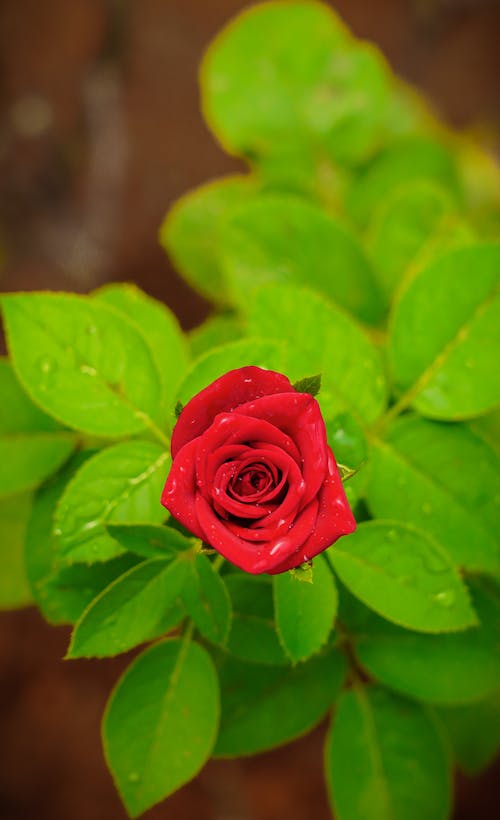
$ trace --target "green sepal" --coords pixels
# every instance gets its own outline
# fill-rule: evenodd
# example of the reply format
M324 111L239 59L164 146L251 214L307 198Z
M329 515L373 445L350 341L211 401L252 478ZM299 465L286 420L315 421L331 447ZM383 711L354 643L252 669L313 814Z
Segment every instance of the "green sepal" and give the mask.
M293 388L298 392L303 393L308 393L314 397L320 392L321 386L321 380L322 378L321 373L313 376L305 377L297 381L293 384Z
M294 577L295 580L302 582L313 583L313 561L307 561L297 567L290 570L290 575Z

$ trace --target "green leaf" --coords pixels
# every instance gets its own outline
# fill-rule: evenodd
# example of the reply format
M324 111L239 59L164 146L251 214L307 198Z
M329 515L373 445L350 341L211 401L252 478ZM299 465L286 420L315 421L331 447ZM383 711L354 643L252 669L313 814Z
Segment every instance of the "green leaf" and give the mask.
M321 388L321 374L317 375L303 378L295 382L293 386L296 391L303 393L308 393L313 396L315 396L320 392Z
M500 462L494 452L464 424L452 425L423 420L416 417L404 417L396 421L383 440L372 441L371 459L368 474L367 501L374 516L405 521L428 532L445 547L454 563L469 570L496 572L500 571L499 537L500 533L497 500L500 487Z
M365 604L383 617L409 629L425 632L457 631L477 624L477 618L471 606L467 591L448 555L440 545L423 532L400 522L373 521L360 524L356 532L329 549L328 556L336 572L351 592Z
M51 433L25 433L6 436L0 436L0 497L8 496L35 488L56 471L69 457L76 444L76 439L74 435L62 432Z
M408 283L395 307L392 319L389 346L391 366L398 389L405 392L405 404L411 404L423 414L432 418L457 420L485 413L500 402L500 381L492 377L497 363L496 351L500 342L500 299L498 287L500 270L500 244L485 243L453 250L433 261ZM471 270L475 274L472 283Z
M216 379L230 370L249 365L253 365L278 371L282 371L283 355L283 349L277 342L260 339L245 339L233 343L215 348L195 361L179 389L178 394L182 403L186 404L191 398Z
M53 533L54 519L57 504L73 471L89 457L89 453L81 452L72 458L63 471L53 478L35 494L31 512L27 522L25 541L25 556L26 572L33 596L44 617L51 623L74 623L91 600L115 578L137 563L138 557L125 554L106 563L96 564L92 566L76 565L60 569L58 565L59 541Z
M493 411L476 419L471 420L468 425L472 432L486 443L496 454L500 459L500 406Z
M330 445L335 453L336 459L354 469L358 467L366 460L368 451L366 439L360 426L349 412L344 412L328 420L326 424L328 439Z
M220 231L225 220L233 208L253 195L257 185L251 177L235 176L214 181L190 192L177 201L166 217L161 227L159 237L161 245L167 250L179 272L190 285L209 300L218 304L229 304L230 300L223 271L220 262Z
M318 399L326 419L347 409L358 422L372 422L383 412L386 402L386 385L383 365L379 351L356 322L321 296L310 291L291 287L272 285L260 290L247 306L249 331L253 335L286 342L286 373L293 380L300 378L307 372L322 372L321 394Z
M60 559L68 563L104 561L123 552L123 548L108 532L105 526L109 523L161 523L168 515L160 503L161 492L168 470L169 456L161 446L147 441L135 440L114 445L96 454L78 470L66 489L59 503L56 518L56 528L60 541Z
M368 243L378 280L385 297L389 301L411 265L424 253L431 251L434 255L449 245L472 239L472 232L458 218L456 204L445 190L434 183L424 180L415 180L401 188L396 188L375 212L370 228Z
M119 681L109 701L103 721L103 740L105 755L118 789L130 815L135 817L166 797L195 776L209 757L215 741L219 718L219 698L217 676L212 662L206 651L196 644L171 639L155 645L144 652L131 664Z
M0 356L0 395L2 399L0 405L0 435L36 432L55 432L59 426L56 421L41 411L30 399L21 386L8 359Z
M498 648L500 637L500 610L498 601L476 582L472 587L472 599L481 624L477 627L458 634L425 635L402 629L374 615L367 619L360 633L353 636L356 654L366 670L380 682L396 691L414 698L432 703L459 704L481 699L497 690L500 679L500 654Z
M350 216L356 221L364 225L368 222L380 203L385 202L392 193L413 181L430 181L436 183L458 199L459 195L459 184L455 158L448 148L429 136L411 134L398 139L378 155L355 180L348 193L346 205Z
M273 576L273 587L277 633L284 650L290 659L294 662L302 661L319 651L326 642L334 624L337 607L337 592L332 574L325 558L320 555L314 560L314 573L312 583L301 583L293 574L288 572Z
M332 807L338 820L421 820L446 820L450 809L451 780L447 753L435 724L421 706L399 698L375 687L357 687L343 693L339 701L333 726L326 745L326 774Z
M349 470L349 483L343 486L350 504L353 508L359 498L364 496L367 474L365 463L368 458L368 448L366 439L362 429L351 413L341 413L326 421L328 442L334 453L339 469L343 467Z
M172 527L160 525L108 524L107 528L108 534L127 551L148 558L158 558L173 559L182 551L192 548L193 540L183 535L177 530Z
M117 311L88 297L56 293L4 294L2 301L8 344L16 374L29 395L41 408L64 424L92 435L118 437L138 432L151 424L160 400L160 377L147 344L137 327Z
M24 543L27 519L31 508L32 498L30 494L24 494L12 499L0 501L0 610L16 608L26 606L32 602L32 595L26 575L26 570L24 558Z
M318 160L330 155L341 162L354 163L370 153L382 130L387 90L385 66L375 50L350 39L344 26L326 5L311 2L260 4L240 14L215 39L206 54L201 73L202 105L207 122L227 151L249 158L259 164L269 158L282 155L301 161L301 152L316 154ZM265 49L256 48L255 43L265 43Z
M293 668L281 669L244 663L228 657L220 668L222 711L220 731L215 750L215 757L234 757L258 753L286 743L304 734L316 725L333 705L339 693L345 676L346 666L344 657L336 649Z
M454 756L460 768L470 776L475 776L493 762L500 749L500 693L498 692L487 700L472 705L450 708L441 708L438 713L445 727L453 749Z
M193 358L198 358L213 348L221 346L231 342L239 340L243 335L243 331L240 319L231 314L222 314L209 317L205 322L192 330L188 336L191 351Z
M28 398L17 379L11 364L7 359L0 357L0 469L0 497L8 496L34 489L59 468L66 461L76 444L76 437L69 433L59 432L59 424L44 413Z
M187 344L175 315L163 304L147 295L133 284L109 284L94 292L93 296L119 310L123 313L139 327L149 347L162 383L162 411L159 416L160 422L168 423L170 419L170 411L175 399L176 388L187 369L189 360Z
M208 558L204 554L193 555L193 560L188 562L188 573L182 595L183 602L189 615L204 638L214 643L224 646L227 642L231 625L231 600L226 586Z
M261 664L286 665L289 661L279 641L274 620L274 612L271 580L266 578L235 573L224 577L231 598L233 615L231 625L231 629L227 643L227 651L239 659Z
M109 657L125 652L143 642L150 640L164 633L177 624L183 618L183 610L179 604L183 587L186 581L187 563L182 557L170 562L160 559L151 559L134 567L107 586L89 605L76 624L67 654L67 658L90 657Z
M227 278L236 301L244 307L250 294L261 286L273 283L288 285L307 285L368 322L376 322L381 318L383 306L374 275L360 242L351 231L318 207L296 197L274 194L268 194L235 209L226 222L221 235L221 251Z

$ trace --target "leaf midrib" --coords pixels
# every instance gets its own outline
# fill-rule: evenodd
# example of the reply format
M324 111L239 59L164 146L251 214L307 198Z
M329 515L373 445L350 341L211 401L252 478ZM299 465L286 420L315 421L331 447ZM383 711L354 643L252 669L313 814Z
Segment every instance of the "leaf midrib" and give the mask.
M372 708L368 698L364 690L358 685L353 687L353 693L357 700L362 716L363 716L368 738L368 751L376 774L377 792L381 798L381 802L384 810L384 817L388 820L396 820L396 817L390 791L388 785L389 780L385 771L382 752L377 735L377 729Z
M444 493L450 501L454 502L459 507L461 512L466 515L467 518L472 520L475 526L480 530L490 539L496 540L494 535L485 528L481 522L477 520L470 514L470 510L463 505L464 503L460 497L453 494L453 491L435 477L428 473L421 467L412 462L406 453L402 453L394 444L386 440L373 436L372 438L376 445L383 449L389 450L398 460L419 476L430 483L434 487Z
M72 544L69 548L63 550L64 558L70 556L71 552L74 547L79 547L94 539L96 533L103 534L101 528L104 528L106 535L117 544L121 547L121 543L111 536L105 529L105 524L109 519L109 517L119 504L127 500L133 492L143 485L145 481L159 469L164 461L168 460L169 456L168 451L160 455L148 468L140 473L133 484L130 483L130 477L128 477L126 485L121 493L109 502L99 517L95 519L96 525L92 530L89 530L89 537ZM83 534L81 529L76 536L77 538ZM74 541L75 536L72 537L70 541ZM75 478L79 477L77 472ZM70 483L68 490L72 487Z
M499 290L499 285L495 282L492 286L488 294L473 310L466 321L458 327L453 336L449 339L417 378L413 384L408 387L406 391L397 402L398 407L399 405L407 406L413 402L424 390L434 376L445 363L450 354L459 346L461 342L466 341L471 327L476 320L486 311L495 298ZM391 366L394 372L394 360ZM392 353L392 358L394 359L394 353Z
M107 382L102 376L97 367L86 360L75 346L74 348L75 360L79 370L83 367L91 368L96 373L91 377L113 395L125 406L130 410L136 419L144 419L144 426L156 425L151 416L142 409L135 406L125 394L111 383ZM65 341L60 339L53 327L49 327L40 320L32 311L28 311L24 308L31 322L37 325L64 354ZM117 315L120 320L129 325L137 332L137 325L126 316L116 309L99 301L99 308ZM33 397L31 391L21 377L16 360L17 356L12 355L12 360L15 365L15 371L26 390L38 407L39 405L37 399ZM147 349L160 384L162 384L161 377L157 370L157 364L145 339L144 344ZM51 413L54 418L59 418L55 414ZM64 419L59 419L64 423Z

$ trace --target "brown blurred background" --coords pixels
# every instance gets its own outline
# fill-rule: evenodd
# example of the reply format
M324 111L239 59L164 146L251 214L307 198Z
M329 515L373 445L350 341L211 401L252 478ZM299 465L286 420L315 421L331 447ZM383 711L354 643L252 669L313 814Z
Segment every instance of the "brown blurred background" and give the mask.
M208 308L176 275L155 240L159 224L170 203L189 188L240 167L237 161L224 155L204 125L198 109L197 68L204 46L229 18L247 3L237 0L0 0L1 77L0 180L0 289L5 290L51 288L85 292L108 280L131 280L172 307L187 329L204 318ZM46 626L35 611L0 614L0 820L123 820L125 816L105 768L99 742L99 721L107 694L127 661L62 662L68 631ZM357 35L377 42L396 71L422 89L449 123L472 131L498 154L500 150L500 0L338 0L332 3ZM327 820L329 816L322 779L321 728L286 748L247 761L211 763L197 779L163 805L144 815L150 820ZM460 779L454 820L489 820L494 814L494 776L492 770L474 782Z

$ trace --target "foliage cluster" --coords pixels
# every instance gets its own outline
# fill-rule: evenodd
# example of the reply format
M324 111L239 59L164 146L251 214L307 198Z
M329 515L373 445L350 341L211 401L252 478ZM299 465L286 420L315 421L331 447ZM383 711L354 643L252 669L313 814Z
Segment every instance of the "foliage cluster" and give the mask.
M254 754L299 737L334 710L325 750L325 774L335 816L342 820L440 820L450 814L452 766L474 774L491 760L500 734L499 668L498 427L499 382L494 376L499 319L498 173L485 155L440 125L417 95L393 76L376 48L355 40L324 4L301 2L267 2L239 16L210 46L201 69L202 104L208 124L226 150L248 161L249 174L215 181L183 197L168 214L159 237L187 281L214 305L212 317L186 337L168 309L130 285L109 285L86 297L51 293L4 295L2 308L10 358L0 361L0 605L13 608L34 601L52 624L74 624L68 657L109 657L151 642L136 656L111 695L102 724L106 757L128 812L135 817L194 777L208 758ZM200 544L167 518L158 500L169 466L168 445L176 408L224 371L251 363L283 372L295 381L321 372L320 402L337 460L358 471L346 486L359 529L314 561L312 583L307 573L251 577L200 550Z

